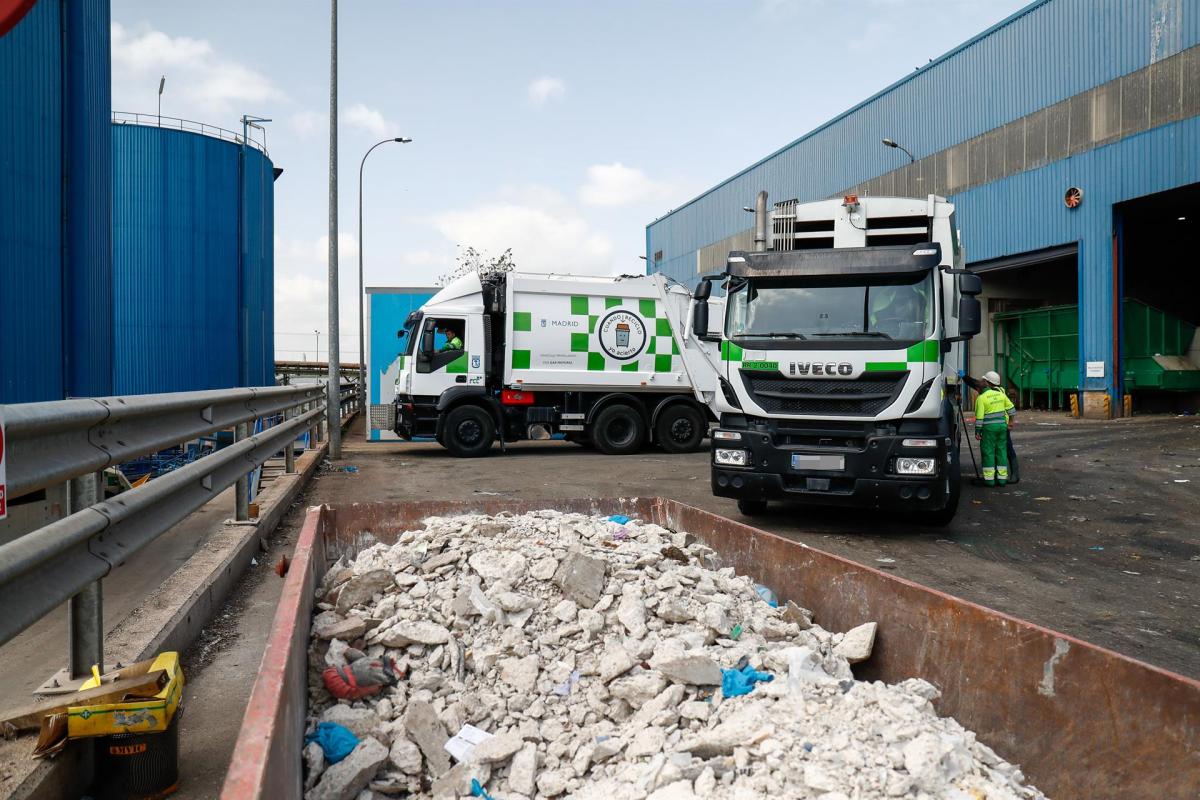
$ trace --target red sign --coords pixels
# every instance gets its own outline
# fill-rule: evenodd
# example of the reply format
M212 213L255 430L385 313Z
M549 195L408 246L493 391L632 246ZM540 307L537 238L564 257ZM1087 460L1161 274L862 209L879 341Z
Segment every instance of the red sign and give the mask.
M0 409L0 520L5 519L7 515L6 494L6 460L5 437L5 429L2 406Z
M4 35L18 23L35 4L37 0L0 0L0 36Z

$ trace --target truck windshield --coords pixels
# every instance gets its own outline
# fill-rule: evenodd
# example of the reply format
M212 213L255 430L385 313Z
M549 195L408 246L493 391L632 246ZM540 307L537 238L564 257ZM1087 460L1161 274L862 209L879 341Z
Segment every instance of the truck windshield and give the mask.
M934 321L932 272L889 276L826 276L809 278L753 279L729 293L726 331L728 338L749 340L750 346L759 346L762 340L862 340L863 347L889 340L912 343L931 336Z

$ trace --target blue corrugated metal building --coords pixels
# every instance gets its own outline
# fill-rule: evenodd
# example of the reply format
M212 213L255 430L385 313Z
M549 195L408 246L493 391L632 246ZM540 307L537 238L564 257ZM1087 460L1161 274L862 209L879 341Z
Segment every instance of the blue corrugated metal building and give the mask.
M989 312L1026 307L1036 302L1079 304L1079 381L1088 408L1104 408L1103 399L1121 397L1121 296L1137 297L1197 324L1200 320L1195 250L1200 237L1200 0L1040 0L647 226L647 261L651 266L687 283L721 266L729 249L749 249L749 217L742 209L764 188L774 200L813 200L845 194L919 196L938 193L955 202L969 266L983 273ZM989 368L993 345L986 334L971 345L977 370ZM913 153L913 164L901 151L882 146L881 139L892 138ZM1082 203L1071 209L1064 200L1069 188L1082 190Z
M108 0L41 0L0 40L0 216L0 403L31 402L78 396L112 394L111 166L108 133L111 93Z
M273 255L273 166L267 155L255 146L239 143L238 135L205 125L203 132L167 127L178 122L143 116L144 125L121 116L112 124L114 317L116 345L114 388L118 395L274 384Z

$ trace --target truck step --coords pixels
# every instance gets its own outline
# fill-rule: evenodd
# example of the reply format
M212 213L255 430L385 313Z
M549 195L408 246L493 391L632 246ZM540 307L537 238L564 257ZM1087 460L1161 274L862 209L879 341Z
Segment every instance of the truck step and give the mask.
M560 431L585 431L585 426L580 424L560 424L558 427Z
M582 413L562 413L560 415L561 419L566 420L581 420L585 419L586 414Z

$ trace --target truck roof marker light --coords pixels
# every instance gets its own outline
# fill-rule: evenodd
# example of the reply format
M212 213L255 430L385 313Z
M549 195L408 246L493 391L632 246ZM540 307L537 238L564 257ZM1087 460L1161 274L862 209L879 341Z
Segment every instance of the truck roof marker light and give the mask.
M912 255L915 256L929 256L938 254L938 250L935 248L922 248L914 251Z
M728 261L732 263L745 263L746 259L741 256L733 256L729 257Z
M855 194L844 195L843 206L851 208L859 205L859 197Z

